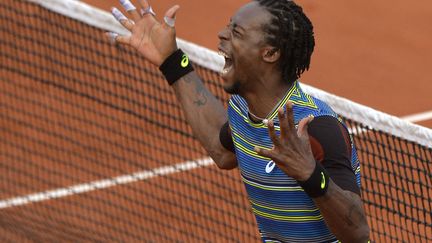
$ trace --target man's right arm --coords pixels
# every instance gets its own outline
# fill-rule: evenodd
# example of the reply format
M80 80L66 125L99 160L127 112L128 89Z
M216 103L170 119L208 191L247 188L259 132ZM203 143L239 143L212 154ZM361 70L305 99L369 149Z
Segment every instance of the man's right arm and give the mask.
M227 121L227 115L225 109L220 101L212 94L205 87L199 76L195 72L191 72L178 80L171 86L174 88L177 98L182 106L187 121L191 127L195 136L207 151L212 159L216 162L217 166L222 169L232 169L237 167L236 155L222 146L219 137L221 129Z
M199 76L193 71L179 78L175 77L174 80L170 80L180 103L183 109L187 121L192 128L194 134L218 166L223 169L231 169L237 166L236 158L234 153L224 148L219 139L219 135L220 131L227 119L227 115L222 103L206 89ZM160 67L170 56L176 52L177 48L174 23L176 13L179 8L178 5L171 7L165 14L163 23L159 23L156 19L152 11L148 11L143 14L139 13L135 6L128 0L121 1L124 8L132 18L132 20L128 19L122 12L115 8L112 9L113 16L127 29L130 31L130 35L119 35L115 33L107 33L108 38L113 42L128 45L136 49L142 56L155 65ZM139 2L141 9L150 9L150 6L146 0L140 0ZM165 70L171 74L175 74L179 70L172 69L169 65Z

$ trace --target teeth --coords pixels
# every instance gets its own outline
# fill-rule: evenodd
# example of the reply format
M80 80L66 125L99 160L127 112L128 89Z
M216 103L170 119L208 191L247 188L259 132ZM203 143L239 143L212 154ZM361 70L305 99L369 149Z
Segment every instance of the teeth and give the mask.
M220 72L223 76L224 75L231 71L232 67L232 65L229 61L229 65L229 66L224 67ZM225 59L226 64L230 59L231 60L230 56L226 53L221 50L218 51L218 55L219 55L225 58L226 60ZM227 64L224 65L228 65L228 64Z
M218 54L226 58L229 58L229 56L225 53L221 51L218 51Z
M221 70L221 74L226 74L230 71L232 67L226 67L228 68L224 68Z

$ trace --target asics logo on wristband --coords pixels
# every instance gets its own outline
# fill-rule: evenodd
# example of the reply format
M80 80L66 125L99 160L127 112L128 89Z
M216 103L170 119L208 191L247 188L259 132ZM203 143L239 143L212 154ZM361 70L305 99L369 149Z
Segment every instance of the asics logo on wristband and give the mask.
M194 71L194 69L190 62L188 56L180 49L178 49L174 52L168 57L165 60L160 66L159 69L163 74L170 85L174 84L175 82L187 74L193 71Z
M186 54L183 54L181 62L181 66L184 68L188 66L189 62L189 60Z
M321 189L324 189L326 185L326 183L325 176L323 172L321 172L322 179L321 180Z

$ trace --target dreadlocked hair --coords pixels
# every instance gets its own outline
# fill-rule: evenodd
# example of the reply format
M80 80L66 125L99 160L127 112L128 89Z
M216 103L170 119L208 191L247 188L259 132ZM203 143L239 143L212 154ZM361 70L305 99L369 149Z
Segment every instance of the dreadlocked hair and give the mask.
M315 43L312 23L303 12L302 8L292 1L290 0L254 0L257 2L263 7L271 13L272 17L271 22L263 27L266 34L266 41L280 51L281 57L279 64L283 79L289 82L293 82L299 78L304 71L309 69L312 53L314 49Z

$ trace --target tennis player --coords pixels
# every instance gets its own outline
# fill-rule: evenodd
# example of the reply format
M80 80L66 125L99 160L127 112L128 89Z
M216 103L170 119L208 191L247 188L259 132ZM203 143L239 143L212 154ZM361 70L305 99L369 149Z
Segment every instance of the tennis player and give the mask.
M146 0L139 0L140 10L127 0L120 0L131 19L126 17L120 10L113 8L112 13L131 34L125 37L114 33L106 33L111 41L132 46L148 60L158 66L175 92L196 137L221 169L239 168L263 242L369 242L369 230L360 195L360 176L359 163L355 148L345 126L331 108L323 102L303 92L298 83L299 76L308 69L314 46L313 26L301 8L292 1L284 0L255 0L241 7L231 19L229 23L219 34L219 52L226 60L221 74L225 91L231 94L227 112L224 107L204 86L202 81L193 68L187 56L177 46L175 36L175 16L180 6L174 6L167 11L162 22L158 22L152 9Z

